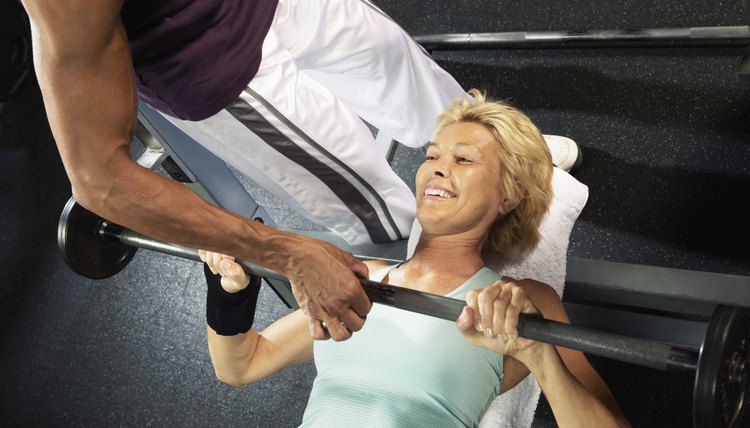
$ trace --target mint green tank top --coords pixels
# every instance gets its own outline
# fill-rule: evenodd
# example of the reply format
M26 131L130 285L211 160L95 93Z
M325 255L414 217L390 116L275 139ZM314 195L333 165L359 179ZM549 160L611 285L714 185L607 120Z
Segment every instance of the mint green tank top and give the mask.
M314 354L317 373L301 427L450 427L477 426L481 417L501 389L503 374L503 355L470 345L457 330L456 323L382 305L374 304L363 328L345 342L319 341L314 342ZM484 267L447 296L463 300L467 292L475 288L489 286L502 276ZM371 274L371 279L381 281L395 265Z

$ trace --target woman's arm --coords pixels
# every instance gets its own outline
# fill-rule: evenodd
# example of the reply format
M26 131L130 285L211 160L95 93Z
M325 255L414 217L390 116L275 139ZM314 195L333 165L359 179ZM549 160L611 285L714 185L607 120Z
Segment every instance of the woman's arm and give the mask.
M591 365L585 356L583 352L562 347L556 347L557 352L572 375L593 395L599 400L621 421L626 421L626 418L607 385ZM525 280L518 283L546 319L570 324L570 320L562 302L554 289L546 284L531 280Z
M485 289L478 289L467 295L467 306L457 322L459 329L470 343L507 355L508 359L504 367L507 371L503 392L517 383L530 371L536 379L549 402L559 426L589 426L593 427L616 426L630 426L606 385L587 361L581 352L564 349L559 350L554 346L517 337L517 326L519 313L539 314L547 318L562 322L569 322L561 301L553 289L536 281L526 280L519 283L501 281Z
M251 328L248 332L228 336L219 334L209 326L207 332L209 350L216 374L218 379L227 384L238 386L259 381L282 369L312 360L313 356L313 341L309 332L307 319L300 309L274 322L260 333ZM236 293L248 287L249 279L239 264L235 263L231 257L223 256L219 254L201 251L201 256L213 272L222 274L221 285L227 293Z
M235 386L239 386L259 381L283 369L313 360L313 342L310 336L306 317L299 309L292 313L278 320L259 333L255 329L232 336L218 335L211 327L207 328L209 350L217 378L223 382Z

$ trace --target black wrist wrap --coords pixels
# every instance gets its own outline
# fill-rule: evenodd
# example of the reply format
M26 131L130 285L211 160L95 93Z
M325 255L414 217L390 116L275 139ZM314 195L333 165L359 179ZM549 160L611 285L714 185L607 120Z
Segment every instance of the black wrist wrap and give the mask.
M226 292L221 285L221 275L212 273L205 263L204 268L207 284L207 298L206 311L207 323L218 335L229 336L248 332L252 326L262 278L251 275L250 282L246 288L236 293Z

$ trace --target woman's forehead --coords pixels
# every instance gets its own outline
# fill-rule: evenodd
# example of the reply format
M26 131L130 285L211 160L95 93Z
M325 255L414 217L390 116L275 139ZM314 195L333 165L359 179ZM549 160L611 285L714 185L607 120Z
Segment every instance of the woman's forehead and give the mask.
M471 122L462 122L454 124L448 125L440 131L433 142L428 145L428 148L433 145L439 147L449 145L461 147L469 146L478 147L495 143L493 134L483 125Z

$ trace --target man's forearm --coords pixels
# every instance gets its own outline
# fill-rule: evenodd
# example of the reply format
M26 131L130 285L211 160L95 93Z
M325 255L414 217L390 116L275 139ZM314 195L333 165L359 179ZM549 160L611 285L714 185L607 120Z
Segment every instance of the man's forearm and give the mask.
M162 177L128 159L123 159L115 166L100 173L103 180L112 180L105 189L97 186L79 188L75 193L82 205L109 220L154 238L193 248L200 248L232 255L283 273L286 268L286 255L304 238L270 228L262 224L218 208L206 202L187 187L168 178Z
M92 165L93 159L85 167L85 175L78 171L71 171L69 175L73 184L73 193L78 203L104 218L153 238L192 248L198 248L232 255L276 271L289 276L289 255L295 252L302 252L302 247L315 246L311 239L274 229L252 220L211 205L183 184L162 176L137 164L124 149L107 158L105 163Z

